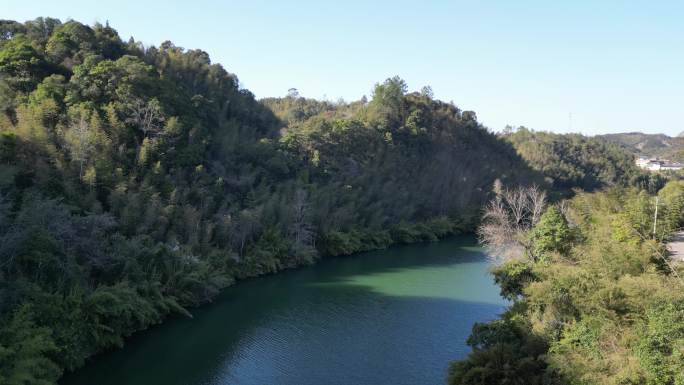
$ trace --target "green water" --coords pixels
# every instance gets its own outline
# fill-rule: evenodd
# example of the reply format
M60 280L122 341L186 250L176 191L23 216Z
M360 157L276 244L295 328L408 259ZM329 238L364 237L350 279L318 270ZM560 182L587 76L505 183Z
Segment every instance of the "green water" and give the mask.
M458 237L436 243L404 246L347 257L327 259L314 266L239 283L228 289L212 304L193 310L194 319L175 318L129 339L124 348L96 357L82 369L65 377L61 383L65 385L216 385L233 384L246 385L393 384L444 384L448 362L466 356L469 348L464 344L473 323L493 319L501 312L505 304L487 272L488 266L483 252L471 237Z

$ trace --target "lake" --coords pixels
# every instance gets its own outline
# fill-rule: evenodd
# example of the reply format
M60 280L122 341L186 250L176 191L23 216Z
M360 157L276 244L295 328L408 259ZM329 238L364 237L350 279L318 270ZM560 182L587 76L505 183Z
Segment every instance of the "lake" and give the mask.
M310 385L444 384L449 361L465 357L470 349L465 342L474 323L494 319L506 305L491 277L486 256L473 237L461 236L434 243L398 246L384 250L322 260L317 265L241 282L227 289L211 304L192 310L194 318L176 317L128 339L124 348L94 357L85 367L67 376L59 383L65 385L266 385Z

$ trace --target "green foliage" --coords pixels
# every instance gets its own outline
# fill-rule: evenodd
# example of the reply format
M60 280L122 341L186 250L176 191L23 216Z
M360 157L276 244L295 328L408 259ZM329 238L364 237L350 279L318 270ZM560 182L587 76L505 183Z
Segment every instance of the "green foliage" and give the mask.
M665 235L673 230L684 226L684 181L671 181L664 186L658 193L659 200L660 218L660 224L657 230L660 237L666 239Z
M474 349L467 360L453 363L449 370L448 383L455 385L515 384L525 385L543 384L545 379L544 372L547 366L543 358L547 348L545 342L540 338L530 334L528 326L515 319L503 319L484 324L474 324L472 333L467 342Z
M573 233L569 226L566 218L556 206L550 206L542 216L537 224L530 233L531 241L533 245L532 252L537 260L544 260L543 255L550 252L556 252L564 255L569 252L573 238Z
M381 84L376 84L374 88L372 100L370 104L372 113L386 125L393 125L397 124L403 111L404 96L408 90L405 82L397 76L386 80ZM407 121L410 125L412 120L416 121L416 115L420 115L420 110L414 110Z
M638 325L639 331L639 339L636 346L636 354L647 374L645 383L650 385L661 384L671 384L675 385L684 384L684 302L665 304L649 309L644 320Z
M350 254L362 250L361 235L357 232L344 233L339 231L329 231L323 239L323 250L329 255L333 256Z
M515 300L522 296L524 287L531 282L536 279L533 271L533 267L529 262L513 260L514 261L508 261L503 264L496 267L492 272L496 283L500 288L501 296L509 300Z
M7 164L16 159L17 141L16 135L10 132L2 132L0 135L0 162Z
M563 212L551 207L529 235L540 252L548 253L546 258L534 263L510 261L494 269L495 280L501 285L503 295L515 302L501 319L473 329L471 340L479 342L466 360L453 364L449 383L628 384L683 384L684 331L682 327L684 314L684 282L679 278L684 271L681 266L665 263L662 240L668 239L676 227L677 220L666 220L654 241L651 235L655 198L637 189L614 188L603 192L579 194L567 203ZM658 208L664 213L678 212L673 218L679 218L684 184L671 182L660 192L661 202ZM541 351L527 352L521 350L530 340L540 341ZM526 373L513 371L521 362L535 362ZM505 327L512 319L521 330L517 334ZM678 269L678 276L672 269Z
M605 187L634 185L644 173L636 167L633 155L628 152L618 145L600 139L587 137L576 134L563 135L544 132L537 132L521 127L513 133L504 134L504 137L511 142L521 156L535 169L541 172L551 183L555 189L568 196L572 188L580 188L587 191L591 191Z
M24 38L20 36L12 39L3 44L0 50L0 73L10 87L11 91L27 92L31 91L37 84L49 71L48 64L40 53L36 51L29 41Z
M29 306L22 306L16 310L0 328L0 383L10 385L22 385L27 384L46 385L53 384L61 374L59 367L49 359L48 355L53 353L57 350L51 336L50 328L45 327L37 327L33 319L33 315Z
M45 49L47 54L53 62L61 64L70 67L81 63L85 57L93 51L95 37L91 28L75 21L70 21L61 25L54 29L47 42Z

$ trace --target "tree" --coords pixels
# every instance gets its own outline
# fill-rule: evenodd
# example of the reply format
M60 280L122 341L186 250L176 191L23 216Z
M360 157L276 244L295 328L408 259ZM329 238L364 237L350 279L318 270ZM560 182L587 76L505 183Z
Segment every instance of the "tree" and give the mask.
M232 223L231 236L233 243L237 250L240 257L244 256L246 244L254 237L261 227L259 221L259 213L254 210L249 210L242 210Z
M9 20L0 20L0 42L2 41L9 40L19 33L25 33L26 27L22 24L15 21Z
M39 47L43 50L49 39L53 34L56 28L63 24L58 19L47 17L39 17L31 21L27 21L25 24L26 30L26 36L32 41Z
M684 181L669 181L658 193L659 201L662 214L660 214L661 220L660 218L661 225L666 232L672 231L674 229L684 226Z
M462 116L463 120L467 121L471 121L476 122L477 120L477 116L475 112L473 111L463 111Z
M407 90L407 86L404 80L397 76L385 80L382 84L377 83L374 88L372 97L371 106L376 112L380 118L390 125L397 124L403 107L402 103Z
M315 231L311 223L310 203L308 201L308 195L306 191L298 188L295 192L291 207L292 217L290 228L289 230L292 241L292 252L297 256L299 256L306 260L310 260L312 256L316 254L315 247Z
M486 323L478 323L473 326L472 332L467 341L473 350L468 359L453 363L449 369L448 384L453 385L477 385L500 384L525 385L540 385L545 384L545 374L547 363L543 360L547 349L545 342L532 334L524 323L518 320L504 319Z
M108 59L115 60L122 56L125 52L125 47L118 34L117 31L110 27L107 21L104 26L98 22L92 27L95 35L95 43L99 52L101 52L104 57Z
M162 130L165 119L162 110L161 105L157 99L153 98L146 102L142 99L136 97L128 106L129 117L125 121L131 124L143 133L144 138L145 138L159 134Z
M21 34L19 37L9 40L0 47L0 74L3 74L8 85L14 90L29 93L49 71L49 66L41 55Z
M47 53L53 61L65 65L68 69L83 62L84 58L89 54L93 52L95 40L95 36L93 31L90 27L74 21L70 21L55 28L48 41L45 49Z
M84 108L72 109L72 121L65 135L65 141L70 150L71 158L79 164L79 178L83 181L84 173L84 167L90 159L95 149L96 139L97 135L90 126L89 119L89 112Z
M531 239L530 242L533 244L531 252L535 259L541 259L544 253L551 252L556 252L564 255L568 253L571 247L573 236L571 229L566 218L556 206L551 206L546 210L532 230L530 235Z
M46 385L54 384L62 372L58 366L48 356L56 352L56 347L50 335L50 329L36 326L28 306L23 306L13 314L8 323L0 327L0 383L8 385L23 385L27 384Z
M6 116L11 119L14 117L14 110L15 104L14 99L15 95L12 89L4 77L0 76L0 113L2 113Z
M425 87L421 88L421 95L432 99L434 96L434 94L432 88L429 86L423 86Z
M512 190L503 188L499 185L494 189L498 192L493 200L487 205L482 218L482 224L478 229L479 241L488 248L493 256L507 259L520 257L526 255L535 261L536 257L532 250L533 246L527 234L538 222L546 205L546 193L540 190L537 186L521 187Z

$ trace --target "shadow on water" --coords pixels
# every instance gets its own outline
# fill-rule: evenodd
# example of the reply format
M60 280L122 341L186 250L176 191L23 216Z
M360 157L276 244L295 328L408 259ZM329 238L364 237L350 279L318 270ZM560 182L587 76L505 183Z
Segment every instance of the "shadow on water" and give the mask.
M224 291L213 304L193 310L194 319L175 318L129 339L124 348L98 356L84 368L65 377L61 383L65 385L137 385L166 384L170 385L277 384L281 385L334 384L443 384L449 361L464 357L470 349L464 344L473 323L494 318L506 306L487 272L484 255L471 238L457 237L436 243L395 247L389 249L321 261L318 265L263 278L242 282Z

